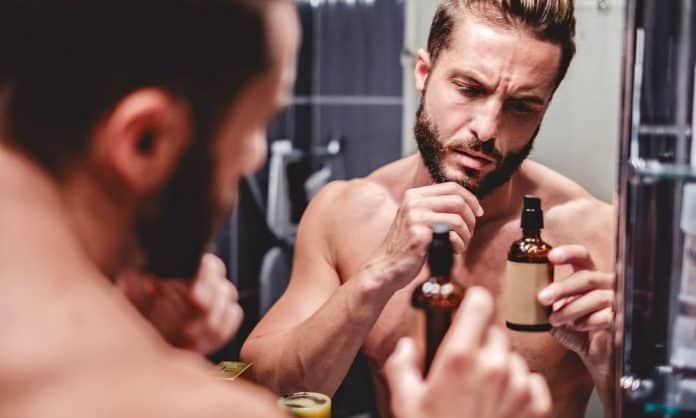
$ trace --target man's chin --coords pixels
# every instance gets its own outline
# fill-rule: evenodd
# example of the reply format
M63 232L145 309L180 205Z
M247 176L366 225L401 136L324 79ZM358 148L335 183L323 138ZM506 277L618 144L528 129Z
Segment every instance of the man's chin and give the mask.
M457 183L472 192L478 189L481 182L480 179L481 179L479 171L473 170L468 170L468 169L463 172L460 170L444 170L444 177L445 181Z

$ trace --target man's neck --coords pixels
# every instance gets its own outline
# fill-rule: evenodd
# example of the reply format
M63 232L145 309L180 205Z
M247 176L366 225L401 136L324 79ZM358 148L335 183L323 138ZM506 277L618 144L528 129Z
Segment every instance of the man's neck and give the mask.
M3 232L1 239L13 253L35 252L36 258L47 257L57 261L63 260L66 265L91 265L111 278L115 273L124 256L126 229L122 217L113 210L99 210L106 207L91 188L85 186L79 178L74 176L69 180L59 182L27 157L5 146L0 144L0 164L3 168L3 174L0 178L0 193L4 197L0 207L0 228ZM24 243L13 250L11 246L12 241Z
M486 223L505 218L515 210L517 206L513 200L513 192L514 176L509 181L492 191L481 199L478 200L484 210L484 215L478 219L478 223ZM407 188L414 188L427 186L435 183L423 160L419 154L415 154L412 158L412 165L414 168L411 183Z

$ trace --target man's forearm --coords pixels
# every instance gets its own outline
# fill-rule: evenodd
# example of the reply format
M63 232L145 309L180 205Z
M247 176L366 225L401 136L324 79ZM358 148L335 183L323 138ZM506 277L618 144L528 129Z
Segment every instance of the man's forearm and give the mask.
M294 327L275 333L258 336L246 342L243 349L243 357L247 360L253 362L253 378L280 394L306 390L310 390L332 395L345 377L356 355L393 292L380 286L378 277L381 273L377 266L366 269L337 289L333 294L311 317Z

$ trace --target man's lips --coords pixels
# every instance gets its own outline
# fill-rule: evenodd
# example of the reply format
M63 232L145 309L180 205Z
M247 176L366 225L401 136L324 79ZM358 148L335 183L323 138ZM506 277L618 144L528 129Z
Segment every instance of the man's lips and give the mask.
M489 165L494 163L494 161L491 157L485 156L481 154L465 151L455 149L452 155L460 165L477 170L481 170Z

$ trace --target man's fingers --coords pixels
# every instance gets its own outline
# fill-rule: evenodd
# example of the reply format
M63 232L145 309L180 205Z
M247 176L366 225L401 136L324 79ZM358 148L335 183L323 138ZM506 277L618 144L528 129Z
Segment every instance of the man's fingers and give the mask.
M145 316L149 315L155 300L154 298L156 291L156 285L153 279L145 275L139 274L135 272L126 272L121 275L117 282L117 286L138 310Z
M417 194L418 196L425 197L443 195L449 195L453 194L461 196L466 202L469 207L471 207L476 216L483 216L483 210L477 198L472 193L462 186L453 182L447 182L445 183L438 184L411 189L411 192Z
M610 307L597 312L595 312L590 315L575 322L573 328L577 330L586 332L591 331L605 330L610 329L613 322L614 317L612 308Z
M215 296L214 302L207 312L202 313L207 316L207 324L209 329L214 330L219 330L227 310L236 305L231 302L227 288L221 288Z
M428 229L429 233L433 225L438 224L446 224L450 226L452 230L458 234L465 242L469 242L472 235L475 224L468 224L458 213L447 213L435 212L428 209L419 208L417 209L412 209L410 215L412 224L417 225L425 225Z
M591 255L586 247L582 245L562 245L551 250L548 255L548 259L552 264L556 265L571 264L575 270L596 270L596 267Z
M478 407L473 410L473 416L489 417L498 415L499 402L501 393L505 393L511 377L509 344L504 331L497 327L493 327L488 330L485 342L478 355L472 370L475 370L469 383L470 391L477 401ZM487 382L483 386L481 382Z
M563 279L553 282L541 291L538 296L539 302L548 306L564 298L581 295L596 289L613 289L614 278L614 274L587 270L578 271Z
M458 195L448 195L429 198L424 198L420 203L422 207L437 213L449 213L459 215L467 225L474 225L476 222L476 216L473 209L468 204L465 199Z
M566 324L572 326L580 319L592 314L603 310L612 306L614 294L612 290L595 290L584 295L567 304L559 310L552 313L549 318L550 323L554 326L558 326Z
M511 354L509 364L509 377L507 387L500 391L499 412L501 417L514 417L523 416L522 413L528 406L531 394L529 392L528 383L529 372L528 367L524 359L517 354Z
M201 268L215 275L225 277L226 275L226 268L224 262L218 257L214 254L209 252L204 254L201 260Z
M467 245L457 233L453 231L450 231L449 235L450 239L451 244L452 242L454 253L457 254L464 254L467 248Z
M455 214L433 214L433 220L432 224L441 223L447 224L451 227L452 231L456 233L462 240L464 242L468 244L470 241L473 234L473 225L467 225L464 221L459 215Z
M546 417L551 413L552 403L550 391L544 378L538 374L532 374L529 378L529 388L531 396L530 414L528 415L532 418L542 418Z
M236 304L226 306L216 327L210 329L213 331L213 335L219 339L227 340L240 324L244 314L242 308Z
M413 402L418 402L423 385L420 368L419 370L417 351L415 345L412 339L408 337L404 337L397 344L395 349L388 359L385 365L385 373L391 393L391 400L392 408L396 416L401 416L404 410L409 410Z
M184 331L187 348L193 349L202 354L209 354L218 349L233 337L241 324L243 319L243 311L239 305L232 305L225 309L218 322L214 327L209 324L205 318L200 318L188 324Z
M488 291L480 287L470 287L460 307L454 317L450 328L442 342L433 363L432 369L453 367L457 370L467 368L474 360L475 354L483 342L489 327L493 319L494 310L493 299Z

